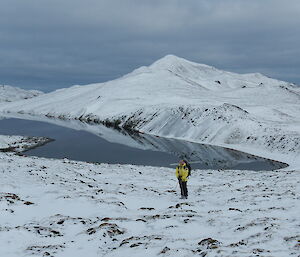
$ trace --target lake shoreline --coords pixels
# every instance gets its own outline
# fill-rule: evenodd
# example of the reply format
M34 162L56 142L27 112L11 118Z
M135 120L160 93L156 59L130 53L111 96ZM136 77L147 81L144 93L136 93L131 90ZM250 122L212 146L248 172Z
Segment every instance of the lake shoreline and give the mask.
M24 120L22 116L19 117L7 117L1 124L11 123L10 127L6 126L9 132L14 131L14 134L24 134L26 130L32 136L39 135L53 138L56 142L40 149L30 150L26 153L27 155L51 158L63 158L65 157L79 161L113 163L160 166L170 167L170 163L176 162L180 159L187 159L192 163L194 163L195 169L231 169L236 167L236 169L243 169L266 170L284 168L288 167L288 164L278 160L258 156L226 147L221 147L210 145L189 142L189 141L166 138L148 135L143 133L139 134L136 133L132 134L126 131L113 130L100 125L94 126L80 122L69 122L51 119L41 119L33 122L32 117L28 117ZM111 154L109 155L104 152L105 156L100 159L98 153L101 155L101 150L103 143ZM63 135L53 134L52 130L57 131ZM16 129L11 126L18 127L23 129ZM117 156L121 156L124 159L118 159ZM126 160L127 154L131 159ZM125 152L118 151L124 148ZM82 149L77 146L82 144ZM100 141L100 137L106 141ZM125 146L131 147L125 150ZM32 127L31 131L26 128ZM144 163L145 158L149 159ZM114 144L108 144L109 141ZM121 148L117 145L123 145ZM46 131L41 134L44 129ZM95 143L98 139L99 143ZM170 152L173 156L171 158ZM192 156L190 160L189 155ZM61 149L66 151L65 153Z

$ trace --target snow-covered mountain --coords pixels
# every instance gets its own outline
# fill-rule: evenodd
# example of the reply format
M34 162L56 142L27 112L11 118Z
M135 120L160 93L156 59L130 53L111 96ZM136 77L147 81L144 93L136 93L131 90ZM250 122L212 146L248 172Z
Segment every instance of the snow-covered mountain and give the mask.
M258 73L248 74L237 74L220 70L213 67L188 61L172 55L168 55L147 67L142 67L118 79L104 83L93 84L62 89L28 100L7 104L0 104L0 110L6 112L19 113L68 119L77 119L90 122L97 122L112 126L120 126L146 133L169 137L185 139L198 142L227 146L249 152L268 156L278 154L287 154L296 158L300 152L300 87L289 83L272 79Z
M14 87L6 85L0 85L0 103L3 102L11 102L19 100L28 99L41 95L43 92L36 90L26 90L16 87Z

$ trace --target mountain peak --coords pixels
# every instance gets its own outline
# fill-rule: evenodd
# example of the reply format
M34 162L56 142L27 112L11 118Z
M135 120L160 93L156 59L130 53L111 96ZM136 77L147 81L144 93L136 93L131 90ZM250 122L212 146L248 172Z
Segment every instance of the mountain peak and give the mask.
M166 68L171 66L180 65L191 64L193 63L183 58L173 55L169 54L154 62L150 67L155 68L155 67L162 68Z
M169 54L157 60L155 63L158 62L172 62L176 61L174 62L183 61L187 62L189 61L185 59L172 54Z
M195 67L203 69L214 69L216 68L207 65L193 62L177 56L170 54L169 54L158 60L148 67L155 70L157 69L162 70L173 70L171 71L178 70L176 71L180 70L182 71L184 70L188 70Z
M187 60L183 58L170 54L167 55L159 59L150 65L148 66L143 66L136 69L132 72L124 76L124 77L128 77L128 75L130 76L145 72L153 71L155 72L163 70L164 71L175 71L177 72L191 70L189 69L193 66L201 66L203 65L201 64L195 63ZM206 65L202 66L210 67Z

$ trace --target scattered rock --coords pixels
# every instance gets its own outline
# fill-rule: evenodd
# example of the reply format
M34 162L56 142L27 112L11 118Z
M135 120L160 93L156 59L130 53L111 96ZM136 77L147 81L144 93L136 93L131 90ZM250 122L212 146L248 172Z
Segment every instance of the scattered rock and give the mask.
M90 228L86 231L88 235L90 235L96 233L96 229L94 228Z
M246 245L246 242L243 240L239 241L240 242L230 244L229 247L238 247L242 245Z
M112 223L103 223L96 227L87 229L86 232L89 235L91 235L95 233L99 230L102 229L104 229L104 233L106 232L110 237L117 236L115 235L120 235L125 233L125 230L121 230L116 224Z
M59 251L57 250L61 250L66 247L62 245L45 245L43 246L30 246L25 250L32 254L36 254L40 255L43 254L43 256L48 256L56 254Z
M162 251L161 250L160 254L164 254L170 250L170 248L166 246L167 247L164 247Z
M204 249L214 249L218 248L221 244L218 240L210 238L205 238L207 239L204 239L199 242L198 243L199 246L204 247Z
M136 219L136 221L148 222L146 220L142 219L138 218L140 219Z
M101 221L108 221L112 219L108 217L107 217L103 218L102 217Z
M176 193L176 191L174 190L166 190L166 192L171 193Z
M14 210L10 209L5 209L3 210L7 211L11 213L14 213Z
M162 216L158 214L155 215L145 216L145 218L152 219L158 219Z
M155 210L155 208L149 207L141 207L140 210Z
M264 252L266 251L264 249L256 248L257 249L253 249L253 252L254 254L258 254Z
M233 211L237 211L242 212L240 209L234 208L230 208L227 210Z
M14 204L16 200L17 201L21 201L20 197L17 195L13 193L0 193L0 201L6 200L9 204Z
M58 221L57 224L62 225L63 224L65 220L63 219L62 219Z
M24 204L27 205L32 205L35 204L29 201L25 201Z
M142 244L140 241L139 243L135 243L131 245L130 244L130 248L137 247Z
M55 230L51 230L50 232L54 234L56 236L61 236L61 233L60 232Z

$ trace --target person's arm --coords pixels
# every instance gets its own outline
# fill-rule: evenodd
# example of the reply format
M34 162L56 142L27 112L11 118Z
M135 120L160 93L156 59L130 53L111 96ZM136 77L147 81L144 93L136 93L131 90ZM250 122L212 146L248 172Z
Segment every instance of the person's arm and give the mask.
M176 171L175 174L178 179L179 177L179 171L178 167L176 167Z

